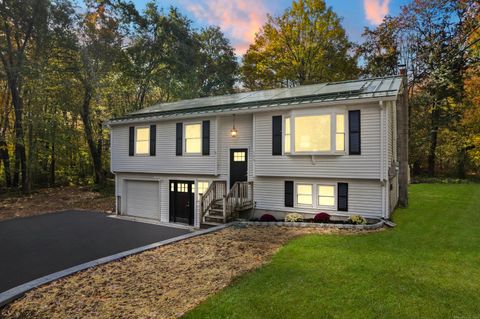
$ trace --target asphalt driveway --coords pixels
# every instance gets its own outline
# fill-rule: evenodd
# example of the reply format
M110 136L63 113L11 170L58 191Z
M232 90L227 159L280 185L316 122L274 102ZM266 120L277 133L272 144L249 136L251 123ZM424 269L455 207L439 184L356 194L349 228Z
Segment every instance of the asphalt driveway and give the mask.
M68 211L10 220L0 222L0 292L4 291L37 278L83 263L124 251L185 234L191 232L188 230L111 218L101 213L73 211Z

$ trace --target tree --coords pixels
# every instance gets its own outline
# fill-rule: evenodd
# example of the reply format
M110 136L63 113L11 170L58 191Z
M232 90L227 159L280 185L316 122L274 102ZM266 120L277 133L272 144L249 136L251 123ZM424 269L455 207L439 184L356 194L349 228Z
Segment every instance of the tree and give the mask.
M171 8L167 15L160 10L154 2L149 2L143 15L136 13L133 18L133 27L135 31L130 40L131 44L126 48L124 57L122 71L123 75L132 80L136 87L133 109L143 108L147 104L169 100L180 96L191 95L191 88L186 85L187 75L191 75L192 68L197 64L195 51L199 48L193 37L193 32L189 20L180 14L177 9ZM190 85L195 82L190 78Z
M200 45L199 54L199 63L197 70L198 96L204 96L219 95L233 93L238 71L238 65L233 47L232 48L228 40L221 31L219 27L209 27L202 30L195 37Z
M102 124L108 117L108 110L105 106L97 102L106 77L112 70L120 52L123 38L120 32L118 19L114 15L104 4L97 4L93 2L87 2L88 10L85 14L80 15L77 28L73 34L75 40L72 54L71 69L76 80L81 97L78 110L81 119L86 140L92 160L95 184L103 184L105 176L102 159L104 148L105 134Z
M292 2L292 7L287 9L283 14L277 17L268 16L268 21L256 36L254 42L243 57L242 78L245 86L250 89L258 89L299 85L356 78L358 72L355 59L349 54L352 47L341 24L340 18L327 6L323 0L300 0Z
M364 64L361 71L362 74L369 77L378 77L396 75L398 74L398 67L400 59L400 46L398 34L398 23L397 19L387 18L375 29L365 28L365 29L362 35L364 42L357 47L357 54L362 60Z
M27 175L27 160L24 136L23 117L24 113L23 88L25 74L28 61L27 51L35 38L38 41L47 25L47 14L50 3L46 0L22 0L18 1L5 0L0 2L0 58L5 72L6 78L10 92L11 100L14 110L15 156L13 186L17 187L20 179L22 190L28 194L30 187Z

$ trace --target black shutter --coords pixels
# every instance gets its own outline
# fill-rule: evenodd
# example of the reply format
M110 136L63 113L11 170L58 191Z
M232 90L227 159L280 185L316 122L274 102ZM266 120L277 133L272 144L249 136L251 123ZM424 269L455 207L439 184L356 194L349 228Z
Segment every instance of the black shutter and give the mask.
M337 188L337 203L338 201L337 210L340 211L348 211L348 183L338 183Z
M202 155L210 155L210 121L203 121L202 126Z
M134 150L135 128L133 127L129 127L129 156L134 156Z
M176 155L178 156L182 156L183 150L183 124L181 123L177 123L176 126Z
M360 112L359 110L355 110L353 111L349 111L349 154L352 155L360 155L361 153L361 138L360 133L361 135L360 118Z
M273 116L272 119L272 155L282 155L282 116Z
M294 205L294 182L292 181L285 181L285 207L293 207Z
M150 125L150 156L155 156L156 154L156 125Z

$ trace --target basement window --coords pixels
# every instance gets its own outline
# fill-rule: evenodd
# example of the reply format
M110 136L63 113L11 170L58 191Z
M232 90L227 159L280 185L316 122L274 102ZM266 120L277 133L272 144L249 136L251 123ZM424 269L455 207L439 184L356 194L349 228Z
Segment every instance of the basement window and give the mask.
M312 206L313 204L313 185L311 184L297 184L296 187L296 200L298 205L303 206Z

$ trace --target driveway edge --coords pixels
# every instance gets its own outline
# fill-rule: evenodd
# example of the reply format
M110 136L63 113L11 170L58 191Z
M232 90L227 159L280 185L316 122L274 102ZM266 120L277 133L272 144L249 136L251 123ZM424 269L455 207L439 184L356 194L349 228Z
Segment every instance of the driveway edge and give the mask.
M28 282L10 289L4 292L0 293L0 307L2 307L24 295L28 291L43 285L62 278L87 269L114 261L136 254L162 246L164 246L191 238L211 233L224 229L236 224L238 223L236 222L229 223L198 231L168 239L154 243L129 250L101 258L62 270L39 278Z

